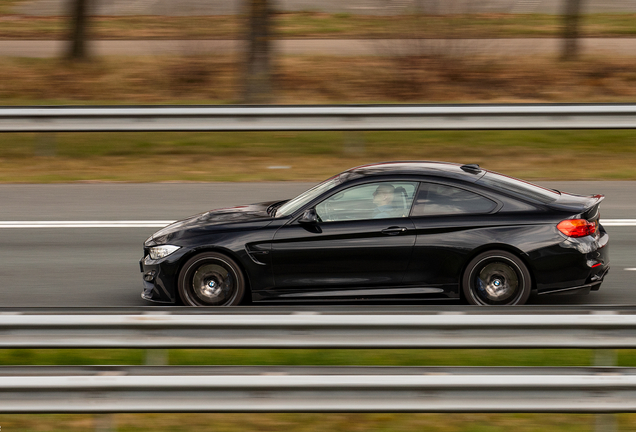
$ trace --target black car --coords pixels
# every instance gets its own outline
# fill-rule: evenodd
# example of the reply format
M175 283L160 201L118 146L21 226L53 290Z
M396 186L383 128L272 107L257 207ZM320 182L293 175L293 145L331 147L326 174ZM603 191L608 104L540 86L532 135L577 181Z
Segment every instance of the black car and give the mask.
M609 268L608 235L599 221L599 206L604 196L580 196L548 189L471 165L436 162L388 162L352 168L321 183L293 199L213 210L176 222L153 234L144 244L144 257L140 263L144 282L143 299L196 306L232 306L244 301L263 302L269 301L459 299L478 305L518 305L526 302L531 293L580 292L598 290Z

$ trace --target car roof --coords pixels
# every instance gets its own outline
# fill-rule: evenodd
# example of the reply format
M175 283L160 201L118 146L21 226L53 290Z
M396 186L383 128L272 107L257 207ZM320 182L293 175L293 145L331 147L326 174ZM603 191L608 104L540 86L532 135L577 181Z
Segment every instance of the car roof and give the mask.
M470 182L475 182L484 175L487 171L479 168L474 165L464 165L456 163L429 161L393 161L364 165L352 168L346 171L341 174L341 180L346 181L363 177L389 175L398 175L402 174L407 175L411 174L459 179Z

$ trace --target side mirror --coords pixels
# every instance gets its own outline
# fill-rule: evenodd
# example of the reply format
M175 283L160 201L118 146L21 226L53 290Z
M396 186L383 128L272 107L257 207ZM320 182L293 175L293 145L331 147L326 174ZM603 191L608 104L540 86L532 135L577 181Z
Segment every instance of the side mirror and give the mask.
M319 220L316 212L315 208L311 208L306 210L298 221L299 223L304 224L317 224Z

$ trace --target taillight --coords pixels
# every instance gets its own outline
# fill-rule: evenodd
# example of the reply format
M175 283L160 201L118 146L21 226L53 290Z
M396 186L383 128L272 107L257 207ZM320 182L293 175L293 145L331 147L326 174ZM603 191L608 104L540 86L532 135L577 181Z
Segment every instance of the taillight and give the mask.
M591 222L584 219L568 219L562 221L557 225L557 229L568 237L572 237L576 238L594 234L597 228L597 222Z

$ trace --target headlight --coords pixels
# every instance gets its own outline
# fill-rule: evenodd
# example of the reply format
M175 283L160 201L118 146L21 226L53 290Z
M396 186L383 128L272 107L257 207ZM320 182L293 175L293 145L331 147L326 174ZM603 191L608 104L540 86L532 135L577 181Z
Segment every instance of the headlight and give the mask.
M171 254L180 248L179 246L167 245L160 245L162 246L151 247L149 253L150 257L154 260L163 258Z

